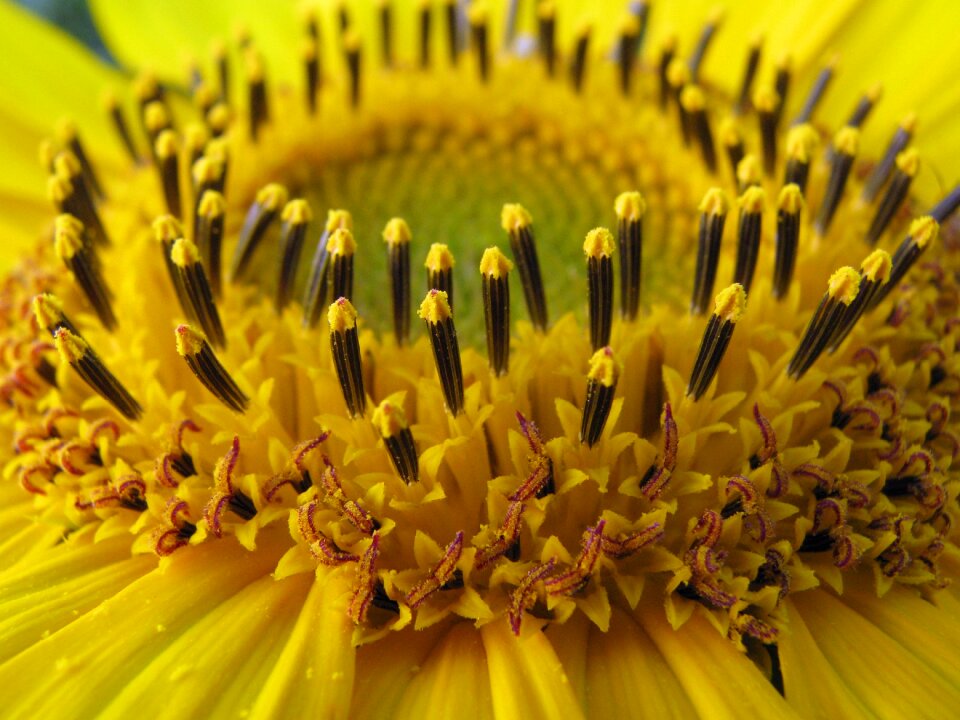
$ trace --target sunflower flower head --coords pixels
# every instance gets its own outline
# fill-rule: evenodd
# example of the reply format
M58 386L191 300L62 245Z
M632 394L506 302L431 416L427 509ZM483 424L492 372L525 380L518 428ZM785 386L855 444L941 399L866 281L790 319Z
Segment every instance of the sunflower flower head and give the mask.
M40 151L48 209L37 243L2 287L4 474L0 578L24 599L20 626L5 629L0 681L30 675L17 707L40 708L85 683L70 712L121 714L161 687L172 710L199 713L204 674L221 663L231 689L209 700L211 714L430 715L469 701L477 715L599 714L644 676L663 688L636 715L732 713L748 706L764 716L826 712L833 703L875 713L900 691L876 678L907 634L897 612L914 612L927 638L941 622L955 639L957 544L960 369L958 188L930 207L913 183L929 162L911 146L916 117L886 128L868 122L882 94L870 86L840 121L820 110L840 64L805 73L788 60L762 65L762 40L740 40L745 58L739 86L712 79L706 62L725 17L709 13L688 47L671 34L647 39L657 9L640 2L621 9L618 23L584 23L567 4L458 2L311 7L280 39L256 24L221 43L180 78L139 67L134 83L109 88L105 106L110 134L64 120ZM918 649L924 710L945 716L958 700L955 647L945 660ZM833 633L838 622L878 651L863 668ZM134 635L145 651L125 647L98 669L105 636ZM817 665L839 670L822 682Z

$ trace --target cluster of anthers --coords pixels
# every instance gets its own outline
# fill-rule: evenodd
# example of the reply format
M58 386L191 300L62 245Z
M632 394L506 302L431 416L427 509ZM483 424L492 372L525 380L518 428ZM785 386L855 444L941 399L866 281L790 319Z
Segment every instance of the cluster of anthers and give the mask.
M465 21L447 1L437 35L429 2L418 8L418 60L405 64L394 53L392 6L380 5L380 69L360 63L374 47L362 45L344 10L324 38L316 16L306 19L302 94L268 91L268 70L251 36L217 50L212 72L192 71L192 102L145 73L135 86L137 128L122 103L111 99L109 113L132 163L104 173L72 124L41 150L56 218L37 251L4 286L3 424L15 439L5 472L33 496L34 510L62 536L94 527L98 538L132 532L134 550L164 557L233 536L252 552L265 552L262 536L287 537L275 574L349 572L354 587L346 605L363 643L413 623L417 629L458 616L477 623L508 622L515 633L582 613L606 630L614 605L630 612L665 612L675 627L699 610L736 643L768 652L776 682L776 645L786 597L825 582L839 593L849 578L872 577L880 594L897 582L930 594L945 584L937 557L956 540L958 436L953 414L960 390L956 230L946 222L960 201L958 189L911 222L910 184L918 170L911 116L899 126L879 162L858 159L859 139L879 93L868 92L832 138L813 118L835 68L825 67L796 117L783 116L792 75L788 60L758 90L761 44L749 47L741 93L732 100L711 89L698 72L720 20L711 17L688 59L668 41L651 69L640 60L649 6L634 5L622 28L610 77L589 65L589 26L563 55L551 3L540 4L537 52L494 57L486 12L476 3ZM412 328L414 222L388 219L380 254L357 232L350 211L332 208L307 265L300 256L311 237L311 196L328 205L352 164L381 162L385 197L416 175L402 164L428 155L440 157L451 173L512 163L520 174L571 174L561 205L597 187L612 205L580 214L609 213L616 225L587 232L578 273L588 290L587 332L569 313L551 325L545 288L569 285L571 229L564 221L546 225L550 250L538 245L532 215L519 204L505 204L500 219L510 251L488 247L472 274L455 267L451 247L434 243L427 254L421 337ZM482 308L487 352L460 347L455 321ZM353 280L365 254L385 262L388 291L366 271ZM510 320L515 268L529 322ZM387 319L393 333L366 329L359 309Z

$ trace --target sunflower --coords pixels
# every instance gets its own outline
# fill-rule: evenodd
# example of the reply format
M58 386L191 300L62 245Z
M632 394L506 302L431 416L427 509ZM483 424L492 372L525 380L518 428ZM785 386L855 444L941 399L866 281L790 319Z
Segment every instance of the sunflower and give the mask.
M960 367L958 190L943 184L960 152L948 86L957 48L914 44L945 23L940 3L739 5L724 16L696 3L602 3L586 14L573 3L385 2L290 7L253 3L93 3L94 18L129 77L12 6L0 5L5 46L1 219L12 268L2 287L2 508L0 512L0 684L9 716L366 717L949 717L960 705L957 536Z

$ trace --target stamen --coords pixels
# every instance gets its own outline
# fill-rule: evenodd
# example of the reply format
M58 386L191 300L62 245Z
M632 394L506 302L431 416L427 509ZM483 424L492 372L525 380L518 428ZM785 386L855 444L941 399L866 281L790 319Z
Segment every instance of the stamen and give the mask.
M221 254L226 208L226 204L222 194L215 190L206 190L201 198L197 210L196 235L196 243L200 252L201 261L206 269L212 292L215 298L221 298Z
M837 134L834 140L834 149L832 166L827 188L814 225L816 232L821 236L825 235L838 207L857 152L859 147L859 130L849 127L844 127Z
M586 443L589 448L598 442L606 424L611 408L621 370L620 365L614 356L612 349L608 346L597 350L590 359L590 365L587 375L587 387L579 438L581 443Z
M431 0L420 0L419 5L419 28L420 68L424 70L428 69L430 65L430 54L431 44L430 40L431 32L431 23L432 15Z
M446 406L451 415L456 416L463 410L463 378L460 353L452 312L445 292L434 289L428 292L420 306L418 314L425 322L430 336L437 371L445 398Z
M405 599L408 606L412 609L419 607L431 594L443 588L454 580L457 571L456 566L462 553L464 532L458 531L454 539L446 548L440 561L431 571L428 577L419 583L407 594Z
M761 187L749 187L739 199L738 238L737 254L733 282L742 285L745 292L749 293L759 254L759 248L762 231L762 216L765 199L765 193Z
M217 102L211 109L204 118L207 125L213 138L221 138L226 132L232 120L233 116L229 106L222 102Z
M54 160L55 175L48 180L48 194L59 212L75 215L86 227L95 243L105 245L109 244L108 236L97 209L89 183L85 177L78 159L71 151L67 150L57 154Z
M667 78L669 82L671 96L675 101L678 114L678 120L685 146L689 147L691 143L691 132L689 118L686 109L681 101L682 89L691 82L690 73L688 65L678 58L675 58L667 69Z
M105 107L111 119L114 128L123 145L131 159L135 163L139 161L139 155L134 144L123 110L116 96L111 92L105 95L104 100Z
M774 81L774 89L779 98L778 107L776 113L776 124L779 128L786 102L791 82L791 59L788 54L784 54L777 63Z
M179 179L179 149L175 133L170 130L163 130L158 137L155 146L155 154L162 187L167 208L169 213L177 218L181 218L181 203Z
M317 109L321 78L320 65L320 53L317 41L311 38L306 41L302 54L304 67L305 87L305 98L308 111L311 116L315 114Z
M508 370L509 358L510 307L508 275L513 265L498 248L492 247L485 250L480 262L480 271L482 279L482 291L489 363L491 371L497 376L505 375Z
M939 222L931 215L915 219L910 225L907 236L898 247L892 258L892 265L889 281L875 293L872 301L867 309L871 309L880 304L894 287L898 286L901 281L927 247L936 240L939 232Z
M676 48L676 36L670 35L663 42L661 47L658 68L660 95L660 106L662 111L666 111L672 92L672 84L670 81L670 68L672 67L675 56Z
M720 245L728 209L726 197L720 188L711 188L706 194L699 208L701 213L698 237L698 252L695 273L695 280L691 304L691 313L695 315L705 314L713 290L720 254Z
M861 281L859 273L851 267L843 267L836 271L829 280L828 289L811 319L787 368L787 375L797 380L809 369L824 349L858 293Z
M801 223L801 214L804 204L802 191L797 184L792 183L785 186L779 194L778 204L774 275L772 285L773 298L779 300L786 296L794 273Z
M618 243L621 254L620 274L621 286L621 314L625 319L635 320L638 314L641 294L642 242L642 218L646 211L646 204L639 191L621 193L616 199L614 208L618 219Z
M345 228L337 228L331 235L327 245L327 251L329 258L331 283L333 296L339 298L353 299L354 266L354 257L356 250L356 244L352 232Z
M81 222L71 215L59 215L55 220L54 241L55 251L74 278L77 284L90 303L104 327L109 330L115 329L117 321L111 306L111 295L104 282L97 259L89 245L83 240L84 228Z
M393 27L392 8L389 0L380 0L379 5L380 35L382 60L385 67L390 68L394 66L393 43Z
M634 14L629 14L621 26L616 55L618 62L620 86L622 94L628 97L631 89L632 79L637 59L637 48L640 37L640 21Z
M66 328L74 335L80 336L79 331L63 312L63 305L57 297L49 293L40 293L33 298L32 307L35 317L40 328L47 331L53 338L57 329Z
M749 110L752 93L752 88L759 65L761 55L762 43L762 36L757 35L753 39L750 45L745 65L738 99L734 106L734 112L738 115L743 115Z
M829 62L820 72L799 114L794 120L792 124L795 125L810 122L817 106L822 99L831 80L835 69L835 59Z
M575 47L573 57L570 68L570 76L574 89L577 93L581 92L585 75L591 30L590 25L584 24L579 27L575 36Z
M426 257L425 266L427 273L427 289L443 291L447 294L448 303L453 309L453 277L452 270L455 264L454 257L446 244L434 243L430 248Z
M103 187L96 174L80 140L75 123L69 120L60 120L58 131L61 143L76 157L80 165L85 182L89 185L93 195L102 200L105 196Z
M861 263L861 280L856 298L850 304L827 343L827 348L830 353L834 353L853 328L865 310L871 306L876 295L881 289L889 281L892 269L892 260L889 254L883 250L875 250Z
M897 156L906 148L910 141L916 125L916 114L910 113L901 122L891 139L883 156L865 183L862 194L862 199L868 203L872 203L894 169Z
M143 411L140 405L113 374L107 368L82 337L65 326L60 326L53 332L55 343L62 359L71 365L89 387L99 394L127 419L134 421L140 418Z
M689 60L689 68L691 81L696 82L701 65L722 18L722 14L718 11L714 11L707 20L702 30L696 46Z
M467 11L473 45L476 52L476 59L481 80L486 83L489 79L489 71L490 67L487 12L484 5L478 3L470 5Z
M383 238L387 247L387 263L391 289L394 335L398 345L404 345L409 341L411 300L410 245L412 234L408 225L402 218L392 218L387 224L383 232Z
M846 124L847 126L854 127L859 129L866 120L876 103L882 95L882 86L878 84L872 87L861 97Z
M720 133L721 141L726 149L728 159L732 172L735 185L739 185L739 180L737 174L738 167L745 155L745 148L743 138L737 122L730 118L726 118L721 126Z
M195 202L193 218L195 233L200 223L199 212L201 201L208 191L215 191L222 194L225 181L225 174L226 170L224 164L207 156L203 156L193 163L191 170Z
M219 89L220 97L224 103L229 102L230 87L229 78L229 64L225 45L220 41L216 41L211 49L212 60L217 69L217 74L219 82Z
M293 290L297 269L302 248L312 216L312 212L306 200L296 199L286 203L281 216L282 225L281 234L281 259L275 304L275 308L278 313L282 312L290 300Z
M327 307L329 280L329 265L328 244L331 234L338 229L347 229L352 230L353 224L352 217L347 210L329 210L327 221L316 248L312 262L311 269L303 301L304 312L303 317L303 326L311 328L315 327L320 317L323 308Z
M553 2L546 1L538 4L537 10L538 24L539 50L544 61L548 76L552 78L555 74L556 60L556 24L555 7Z
M192 169L194 164L202 157L206 146L210 139L207 127L203 123L195 122L187 125L184 131L184 155L188 162L188 166Z
M740 193L745 192L748 188L756 186L761 186L763 178L760 162L754 153L747 153L738 164L736 173L738 182L738 189Z
M758 114L762 145L762 150L765 172L768 177L772 177L776 169L777 155L776 141L777 137L777 109L780 104L780 100L773 89L768 87L761 87L754 96L754 104Z
M172 250L174 242L183 236L183 228L177 219L170 215L164 215L155 219L152 225L156 241L160 244L164 262L181 308L190 320L196 320L192 304L183 285L180 273L172 258Z
M270 225L277 217L287 202L288 196L286 189L281 185L273 183L266 186L259 191L254 202L250 207L245 218L234 254L230 276L235 281L242 274L248 265L258 244L262 239Z
M347 68L350 76L350 98L351 106L355 108L359 106L361 90L361 45L360 38L354 31L350 30L346 34L344 38L344 49L346 57Z
M613 235L605 228L596 228L587 234L583 247L587 262L589 310L591 342L594 351L608 345L611 331L614 290L612 254L616 250Z
M811 124L804 123L793 127L788 132L786 144L787 161L784 178L784 185L796 184L800 190L801 194L805 194L809 173L810 164L820 138Z
M745 311L747 298L744 288L739 284L733 284L716 295L714 311L705 329L687 388L687 396L692 395L696 402L708 388L714 378L728 346L737 322L741 319Z
M192 309L192 318L196 319L205 333L212 341L214 346L222 349L227 345L218 310L203 266L200 259L199 251L195 244L189 240L181 238L175 241L171 250L171 259L179 274L181 284Z
M267 93L262 59L258 52L251 49L246 52L244 58L248 84L249 126L250 139L256 144L261 129L270 119Z
M704 163L712 174L716 172L717 160L714 142L705 105L706 101L702 91L697 85L688 85L681 91L680 102L686 113L691 133L697 138Z
M181 324L175 330L177 350L187 363L190 369L202 384L220 401L235 412L242 414L246 411L249 400L217 358L204 336L189 325Z
M519 271L528 313L535 328L545 332L547 325L547 312L545 295L536 248L531 215L519 204L505 204L502 210L500 223L509 236L513 255Z
M449 62L452 67L457 65L460 46L458 14L457 0L445 0L445 14Z
M363 416L366 403L363 380L357 325L357 312L349 300L341 296L329 306L327 315L330 328L330 338L331 350L337 375L348 413L351 418L357 418Z
M402 406L388 398L381 402L374 411L372 421L382 438L390 456L397 473L405 483L417 482L419 478L418 454L416 445Z
M893 177L877 209L866 236L866 241L871 245L875 245L903 204L908 194L910 186L919 169L919 155L915 149L908 149L897 156L895 161L896 167Z
M152 157L156 159L155 153L156 141L162 131L173 129L172 121L169 112L165 102L158 100L150 102L143 107L143 124L147 136Z

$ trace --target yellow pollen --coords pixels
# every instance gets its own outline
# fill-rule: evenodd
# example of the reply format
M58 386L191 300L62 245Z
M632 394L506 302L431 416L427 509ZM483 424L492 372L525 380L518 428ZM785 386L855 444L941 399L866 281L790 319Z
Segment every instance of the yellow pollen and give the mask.
M201 151L206 145L209 139L209 134L206 128L202 123L192 122L185 127L184 132L184 144L186 149L192 153L196 151Z
M303 199L297 198L287 203L284 208L280 218L284 222L299 225L309 223L312 219L312 212L307 201Z
M393 437L409 427L401 405L388 398L380 403L376 408L372 416L372 421L382 437L387 438Z
M226 213L226 203L224 197L220 192L213 190L206 190L203 195L198 206L198 215L210 219L221 217Z
M790 129L787 135L786 146L786 150L788 157L802 163L809 163L816 147L819 141L819 137L813 126L808 123L803 123Z
M880 82L876 83L867 90L865 94L870 101L874 103L878 102L881 98L883 94L883 86Z
M275 212L281 209L288 201L288 194L285 187L276 183L270 183L261 189L256 196L256 202L266 210Z
M356 243L353 235L350 230L343 228L337 228L330 236L327 243L327 251L332 255L352 256L356 251Z
M221 133L227 128L231 120L232 116L229 106L222 102L218 102L207 112L207 121L210 127L214 132Z
M149 131L155 133L170 126L170 122L169 115L165 106L162 102L155 101L148 104L144 110L144 124Z
M63 306L59 299L50 293L43 293L34 297L32 304L34 315L39 326L44 330L48 330L62 320L63 316Z
M737 323L742 317L746 310L747 296L742 284L734 283L721 291L716 295L715 302L714 315L720 318L723 322Z
M513 267L513 263L496 247L490 247L485 250L482 256L480 264L480 273L496 279L507 276Z
M328 213L325 229L329 234L340 228L353 230L353 223L352 216L349 211L341 209L332 209Z
M501 224L503 229L508 232L525 228L532 225L532 218L529 212L522 206L518 204L505 204L502 209L501 214Z
M778 209L789 214L794 215L800 212L804 203L803 195L796 183L791 183L782 188L779 194L778 201Z
M680 95L680 101L685 110L689 112L695 112L703 110L706 104L705 96L702 90L696 85L689 84L685 85Z
M65 213L55 217L55 232L65 231L69 231L80 234L84 231L84 226L82 222L72 215Z
M152 224L155 239L159 242L166 242L170 243L183 236L183 229L179 221L172 215L167 214L157 217Z
M194 103L198 108L203 109L212 106L217 97L216 93L210 85L205 82L201 82L194 90Z
M73 185L68 179L56 175L52 175L47 182L47 194L51 201L55 203L61 203L73 195L74 190Z
M54 170L56 174L66 179L71 180L81 174L82 168L78 159L73 152L67 150L58 153L54 159Z
M757 214L762 213L765 200L765 192L760 186L751 186L745 190L738 200L738 204L742 211L751 214Z
M721 122L719 134L721 141L725 146L735 146L741 143L743 138L739 125L735 119L731 117L727 117Z
M263 64L262 59L257 51L250 49L244 55L244 59L247 78L249 82L254 83L262 81L263 77Z
M58 138L65 144L68 144L77 138L77 130L75 122L69 118L61 118L57 123L56 129Z
M341 297L331 303L328 309L327 318L331 332L342 334L351 329L355 328L357 323L357 313L355 307L347 298Z
M163 160L176 156L178 149L178 145L176 133L171 130L164 130L158 136L155 145L155 151L158 158Z
M589 364L589 369L587 375L588 380L595 381L606 387L611 387L616 384L620 373L620 366L610 347L605 347L596 351L590 359Z
M412 234L408 224L403 218L392 218L387 223L382 235L384 241L389 245L395 245L408 244L412 239Z
M902 120L900 123L900 127L911 134L916 130L917 116L915 112L909 112Z
M860 133L856 128L845 126L838 131L834 138L834 146L836 151L841 154L849 156L856 156L859 146L859 139Z
M620 34L632 36L637 34L640 28L638 19L635 15L628 13L622 20L620 24Z
M134 82L134 92L137 98L141 100L155 97L159 90L158 82L156 76L151 71L145 71L138 76Z
M617 196L614 205L616 215L620 219L631 221L637 221L642 218L646 210L646 205L645 201L640 193L636 191L628 191Z
M837 270L831 276L828 283L828 295L832 300L837 300L845 305L849 305L855 298L858 292L861 279L859 273L852 267L846 266Z
M433 243L427 254L425 262L425 267L432 272L437 272L449 270L453 268L455 264L454 256L446 244L438 243Z
M706 193L698 208L700 212L708 215L715 216L725 215L728 211L728 201L723 191L719 188L711 188Z
M207 184L215 181L220 178L223 171L223 164L205 156L197 159L192 168L192 174L195 185Z
M311 38L305 41L302 45L301 54L301 58L305 61L312 61L316 59L318 54L318 49L316 41Z
M38 150L38 155L41 167L45 169L53 167L54 162L57 152L56 147L52 141L48 139L41 140Z
M55 226L54 237L54 245L56 254L63 260L68 260L72 258L83 248L82 225L78 228L74 217L67 215L62 215L57 218ZM71 219L61 221L61 217Z
M933 218L929 216L923 216L912 221L908 233L913 239L914 244L920 249L924 249L927 245L936 240L939 230L939 223Z
M615 242L612 233L606 228L600 227L592 230L587 233L583 246L584 253L588 257L611 257L615 249Z
M418 316L432 325L441 323L452 317L452 313L449 303L447 293L444 291L433 289L427 293L418 310Z
M207 144L204 153L205 156L214 162L222 165L226 165L228 150L228 144L226 138L213 138Z
M770 113L775 111L780 101L779 95L772 87L766 86L761 86L754 94L753 102L758 111Z
M920 156L916 149L912 148L911 147L897 155L895 161L898 168L901 172L910 177L915 177L919 171L920 165Z
M207 343L206 337L200 332L186 324L181 324L175 329L177 353L183 357L191 357L197 355L203 350Z
M55 343L62 359L69 364L73 365L81 360L89 352L89 347L85 340L72 332L66 328L59 328L55 334Z
M481 2L472 2L467 9L467 13L468 21L473 25L479 25L485 23L488 18L488 11L486 5Z
M555 3L550 0L545 0L537 5L537 14L539 18L547 20L553 18L556 12Z
M892 266L892 261L891 257L887 251L878 248L865 258L861 265L861 270L862 276L872 282L885 283L890 277Z
M736 172L738 181L742 186L760 184L762 176L760 161L756 155L748 152L738 164Z
M352 52L359 50L361 43L361 39L357 32L349 28L343 37L343 46L345 51Z
M193 242L185 238L180 238L175 241L171 250L171 259L177 266L182 268L194 265L200 261L200 257L199 250Z
M686 62L678 58L674 58L668 66L666 76L669 83L673 88L681 88L689 82L690 78L690 73L689 68Z
M101 95L101 101L102 107L108 114L119 107L119 101L115 91L111 89L105 89Z

